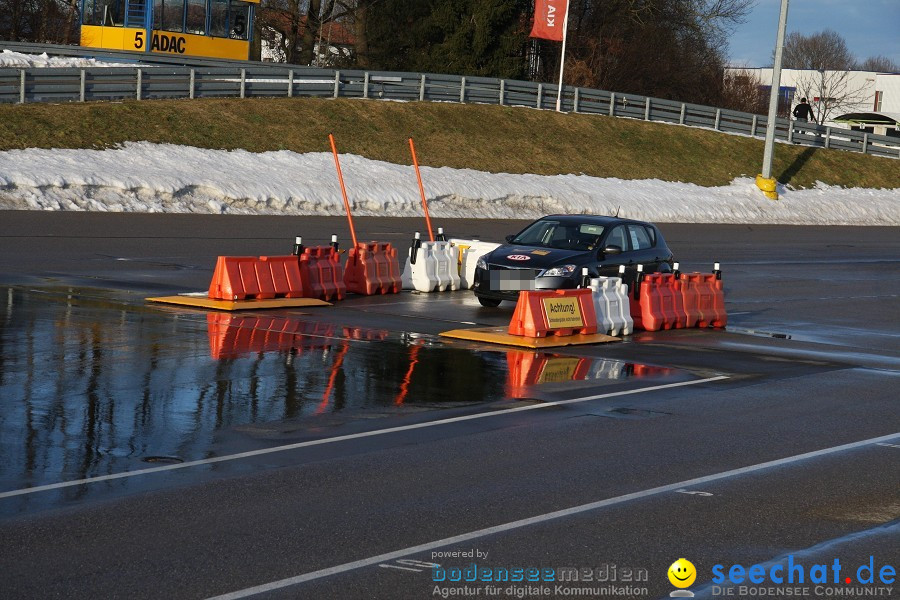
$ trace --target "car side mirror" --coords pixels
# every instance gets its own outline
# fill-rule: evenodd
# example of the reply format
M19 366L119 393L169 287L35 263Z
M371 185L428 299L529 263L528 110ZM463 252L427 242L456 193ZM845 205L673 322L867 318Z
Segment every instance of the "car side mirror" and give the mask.
M515 237L514 235L508 235L504 238L507 243L511 243Z
M601 250L604 255L617 255L622 253L622 248L617 245L608 245Z

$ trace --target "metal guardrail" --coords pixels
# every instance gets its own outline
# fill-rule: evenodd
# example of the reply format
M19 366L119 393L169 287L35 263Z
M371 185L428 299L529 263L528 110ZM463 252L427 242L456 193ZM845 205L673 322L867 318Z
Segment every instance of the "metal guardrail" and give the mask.
M477 77L415 73L324 69L280 64L136 54L144 63L134 65L136 53L99 51L95 49L66 46L29 45L0 42L0 48L39 50L49 53L131 61L131 66L71 68L0 68L0 103L92 101L228 97L306 97L367 98L412 101L475 103L555 109L557 88L555 84ZM597 114L705 128L726 133L763 137L768 123L765 116L649 97L564 85L562 109L568 112ZM900 138L805 123L779 118L776 122L776 139L808 146L838 149L894 158L900 157Z

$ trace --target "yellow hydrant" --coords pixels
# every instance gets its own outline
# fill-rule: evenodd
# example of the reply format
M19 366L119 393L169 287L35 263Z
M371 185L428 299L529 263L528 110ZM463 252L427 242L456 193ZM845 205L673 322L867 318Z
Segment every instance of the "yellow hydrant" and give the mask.
M772 200L778 200L777 185L777 181L773 178L766 178L760 173L756 178L756 186L764 193L766 197Z

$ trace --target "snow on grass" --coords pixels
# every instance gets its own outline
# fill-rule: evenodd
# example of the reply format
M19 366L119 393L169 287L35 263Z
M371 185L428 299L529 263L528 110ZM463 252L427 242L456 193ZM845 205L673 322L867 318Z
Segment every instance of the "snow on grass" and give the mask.
M327 153L221 151L139 142L108 150L16 150L0 152L0 209L307 215L344 214L332 156ZM880 225L900 225L900 190L846 189L821 184L809 190L782 189L779 202L767 200L749 177L737 179L727 186L706 188L691 184L646 180L607 179L581 175L555 176L496 174L467 169L421 168L431 213L439 217L535 218L550 213L612 214L657 222ZM422 210L413 168L344 154L340 159L352 207L355 215L418 216Z
M90 58L68 57L51 57L44 53L39 55L25 54L4 49L0 54L0 68L42 68L53 67L60 68L83 67L118 67L131 65L121 63L105 62Z

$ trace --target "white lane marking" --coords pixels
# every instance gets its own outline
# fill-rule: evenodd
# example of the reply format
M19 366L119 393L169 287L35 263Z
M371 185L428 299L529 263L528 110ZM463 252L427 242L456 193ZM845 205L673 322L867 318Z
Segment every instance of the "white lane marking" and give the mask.
M382 568L389 568L408 571L417 572L422 572L422 569L413 568L390 564L379 564L378 566Z
M0 492L0 499L86 484L132 477L247 458L313 446L436 426L458 422L576 403L599 399L638 394L653 391L694 385L728 379L726 375L711 378L651 386L573 399L534 404L470 415L449 418L364 432L308 441L210 458L119 473L56 483L10 491Z
M400 558L405 556L466 542L479 538L594 510L630 501L737 476L870 445L900 437L900 432L809 452L688 480L619 496L502 524L443 539L437 540L379 555L260 585L213 597L207 600L234 600L291 586Z
M896 444L883 443L879 443L876 445L887 447L895 448L900 449L900 445Z

